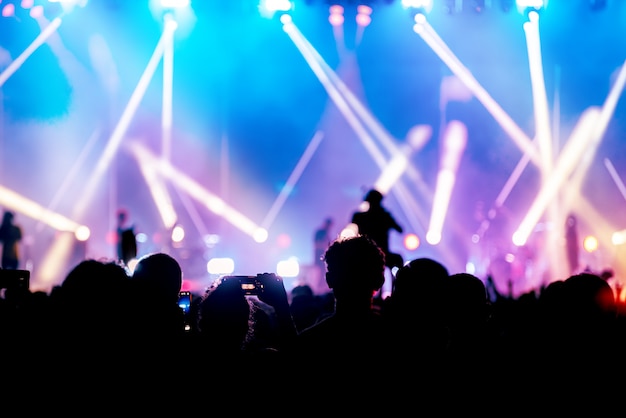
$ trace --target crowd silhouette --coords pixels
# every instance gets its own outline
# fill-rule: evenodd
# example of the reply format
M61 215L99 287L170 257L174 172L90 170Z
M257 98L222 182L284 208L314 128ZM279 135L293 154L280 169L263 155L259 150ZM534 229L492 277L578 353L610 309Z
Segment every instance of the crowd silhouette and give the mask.
M207 393L252 390L249 373L255 373L254 397L280 387L282 393L354 402L362 406L370 396L399 397L395 403L428 402L435 395L451 400L465 392L484 397L501 396L508 399L530 389L540 395L563 387L607 392L620 388L626 332L626 308L603 276L584 270L517 298L492 292L490 281L465 272L450 272L440 261L424 257L410 260L397 270L392 294L382 300L374 297L385 281L385 252L369 237L360 234L335 239L324 252L325 279L331 292L317 295L306 283L287 291L281 277L273 273L260 273L256 276L227 276L218 278L204 293L193 295L191 306L186 314L177 304L184 274L176 259L166 253L153 253L142 256L131 274L120 261L86 259L77 264L51 292L35 292L11 278L20 270L1 269L0 329L6 378L32 376L58 389L54 379L63 376L79 388L105 384L129 396L144 396L138 387L153 389L151 403L158 394Z

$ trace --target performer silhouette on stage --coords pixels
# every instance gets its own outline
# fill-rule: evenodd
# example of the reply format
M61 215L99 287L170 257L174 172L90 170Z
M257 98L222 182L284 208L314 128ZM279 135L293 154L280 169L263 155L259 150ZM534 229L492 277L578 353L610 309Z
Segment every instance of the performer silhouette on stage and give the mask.
M2 244L2 248L1 267L4 269L18 269L20 260L19 244L22 238L22 231L21 227L14 223L14 213L8 210L4 212L2 222L0 225L0 244Z
M402 234L403 229L397 222L390 212L382 205L383 196L378 190L370 189L365 196L364 200L368 205L367 210L354 212L352 216L352 222L358 226L358 233L369 236L382 250L385 254L386 262L386 266L391 269L394 267L400 268L403 264L403 258L401 254L391 252L389 246L389 233L392 229Z
M565 231L566 243L566 253L569 270L569 274L575 274L579 272L580 268L579 251L580 241L579 243L577 224L577 218L571 214L566 218L566 227Z
M118 260L124 263L125 266L128 266L130 261L137 258L137 245L136 236L133 225L127 226L128 218L128 212L121 208L117 213L117 252Z

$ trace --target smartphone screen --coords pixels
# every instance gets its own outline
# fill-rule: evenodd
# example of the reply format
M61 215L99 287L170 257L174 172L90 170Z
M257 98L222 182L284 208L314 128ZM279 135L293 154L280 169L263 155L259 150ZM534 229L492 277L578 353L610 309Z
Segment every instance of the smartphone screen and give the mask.
M178 304L181 309L182 309L184 313L188 313L190 308L191 302L191 295L190 291L181 291L179 294Z

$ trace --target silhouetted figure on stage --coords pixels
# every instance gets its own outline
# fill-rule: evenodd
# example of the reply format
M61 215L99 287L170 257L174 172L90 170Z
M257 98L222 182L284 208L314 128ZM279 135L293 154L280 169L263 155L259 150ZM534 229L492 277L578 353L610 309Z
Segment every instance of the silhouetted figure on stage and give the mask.
M382 205L383 195L378 191L374 189L370 189L365 196L364 201L368 206L364 211L359 211L352 214L352 222L358 226L358 233L369 237L377 243L384 253L386 266L391 269L394 267L400 268L403 264L403 259L402 255L391 252L389 246L389 233L392 229L402 234L403 229L397 222L390 212Z
M130 261L137 258L137 245L136 236L133 225L127 225L128 221L128 212L120 208L117 213L117 254L118 260L122 261L126 267L128 266Z
M18 269L20 260L19 244L22 238L22 231L21 227L14 223L14 213L8 210L4 212L2 222L0 225L0 243L2 246L2 250L1 267L4 269Z
M577 218L573 215L568 215L566 222L566 228L565 232L566 244L566 252L569 270L569 274L575 274L579 272L579 246L580 246L577 227Z
M314 265L318 266L320 273L325 273L325 264L323 258L325 252L332 241L332 239L330 235L330 231L334 223L332 218L328 217L324 219L323 224L315 231L314 236Z

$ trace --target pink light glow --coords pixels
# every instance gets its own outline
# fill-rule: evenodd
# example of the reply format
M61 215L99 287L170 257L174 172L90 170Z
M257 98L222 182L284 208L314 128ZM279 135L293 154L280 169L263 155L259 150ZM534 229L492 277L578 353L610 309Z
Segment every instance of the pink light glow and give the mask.
M339 26L343 24L344 22L344 16L339 14L331 14L329 17L329 21L332 26Z
M368 26L371 22L371 17L368 15L359 13L356 17L356 21L358 25L363 27Z
M32 18L38 18L43 17L44 8L40 5L38 5L31 8L29 13Z
M2 16L5 17L10 17L15 16L15 6L12 4L8 4L4 6L2 10Z

